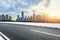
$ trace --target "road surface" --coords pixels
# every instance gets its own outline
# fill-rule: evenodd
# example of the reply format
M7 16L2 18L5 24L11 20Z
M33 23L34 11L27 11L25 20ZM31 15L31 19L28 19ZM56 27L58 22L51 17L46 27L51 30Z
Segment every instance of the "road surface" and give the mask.
M58 29L46 28L42 27L38 27L25 25L13 24L1 23L0 24L0 32L4 34L6 36L11 40L60 40L60 30ZM5 37L4 39L6 40Z

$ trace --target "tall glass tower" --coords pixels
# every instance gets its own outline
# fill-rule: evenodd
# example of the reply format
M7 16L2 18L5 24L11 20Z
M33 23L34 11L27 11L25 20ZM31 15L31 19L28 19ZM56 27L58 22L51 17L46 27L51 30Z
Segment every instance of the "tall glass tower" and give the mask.
M24 11L22 11L21 15L21 19L23 22L24 18Z
M16 21L20 21L20 18L18 14L17 17Z

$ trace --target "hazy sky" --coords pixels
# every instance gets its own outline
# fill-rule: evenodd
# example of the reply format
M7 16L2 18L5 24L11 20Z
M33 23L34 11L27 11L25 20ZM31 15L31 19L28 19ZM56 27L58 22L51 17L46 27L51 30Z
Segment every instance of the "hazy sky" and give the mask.
M60 12L60 0L0 0L0 14L6 14L13 15L14 16L14 20L16 15L21 13L22 10L26 11L25 12L25 14L30 13L28 14L32 14L32 12L34 9L36 13L45 12L53 14L58 14L59 16Z
M35 6L44 1L46 1L46 3L44 5L47 7L49 3L50 0L0 0L0 13L4 13L2 12L6 13L7 11L7 13L14 12L21 12L19 11L24 10L28 9L28 11L31 7ZM33 9L32 8L32 10L33 10Z

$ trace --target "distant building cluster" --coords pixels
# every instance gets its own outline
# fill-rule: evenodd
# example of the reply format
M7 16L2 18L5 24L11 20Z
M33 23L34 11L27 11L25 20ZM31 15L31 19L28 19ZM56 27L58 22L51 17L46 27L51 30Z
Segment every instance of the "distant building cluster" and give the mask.
M59 24L60 20L59 18L56 17L58 16L52 16L52 17L48 14L43 13L36 15L34 12L33 15L31 17L32 21L31 19L32 22L37 22L48 23L57 23L58 22Z
M48 14L42 13L37 15L33 13L32 18L33 23L34 22L38 22L47 23L57 23L58 22L59 24L60 20L59 18L56 17L58 16L52 16L52 17Z
M24 11L21 12L21 18L18 14L17 17L16 21L31 21L31 18L29 16L25 16L24 13Z
M25 16L24 13L24 11L21 12L21 18L18 14L17 17L16 21L18 21L25 22L23 21L28 22L43 22L47 23L45 22L49 23L60 22L60 19L56 18L58 17L54 17L50 18L52 17L48 14L43 13L36 15L34 12L33 15L29 16Z
M40 13L40 14L37 14L33 12L33 14L32 15L28 15L28 16L24 15L24 11L22 11L20 15L17 15L17 17L16 20L17 22L42 22L42 23L60 23L60 18L56 16L53 16L51 17L51 15L48 14L48 13ZM14 20L12 20L12 17L7 14L5 15L4 14L0 15L0 21L14 21ZM21 16L20 16L21 15Z
M12 17L6 14L7 15L2 14L1 16L0 14L0 21L7 21L12 20Z

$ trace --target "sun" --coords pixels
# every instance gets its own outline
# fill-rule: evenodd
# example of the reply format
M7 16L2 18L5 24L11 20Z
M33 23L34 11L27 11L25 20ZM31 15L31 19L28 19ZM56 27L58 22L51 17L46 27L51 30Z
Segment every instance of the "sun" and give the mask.
M50 13L49 15L54 17L57 16L59 16L55 13Z

